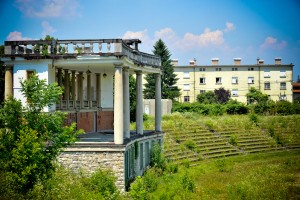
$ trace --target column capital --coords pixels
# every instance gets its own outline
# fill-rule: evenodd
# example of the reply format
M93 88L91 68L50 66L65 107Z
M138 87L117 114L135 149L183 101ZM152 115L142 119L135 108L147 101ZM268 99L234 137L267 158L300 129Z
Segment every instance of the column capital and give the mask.
M114 66L117 68L118 67L122 67L124 63L120 61L115 61L117 62L113 62Z
M129 66L123 66L123 71L128 71L129 70Z
M71 70L72 73L76 73L76 70Z
M135 72L137 75L141 75L142 73L142 71L140 70L135 70Z
M5 64L3 65L6 71L7 70L13 70L13 66L15 65L9 64Z

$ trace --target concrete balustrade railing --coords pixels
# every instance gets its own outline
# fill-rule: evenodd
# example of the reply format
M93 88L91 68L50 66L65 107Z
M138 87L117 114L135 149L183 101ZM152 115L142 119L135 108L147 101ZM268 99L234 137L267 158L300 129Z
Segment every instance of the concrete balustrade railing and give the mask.
M89 55L110 56L115 56L120 57L125 56L134 61L136 64L152 66L153 67L161 67L161 61L160 57L142 52L138 51L137 44L142 41L134 39L133 40L111 39L87 39L85 40L51 40L53 41L45 40L37 40L15 41L5 41L5 56L8 57L51 57L55 56L56 58L60 56L65 57L75 57L78 55ZM130 45L136 46L133 49Z

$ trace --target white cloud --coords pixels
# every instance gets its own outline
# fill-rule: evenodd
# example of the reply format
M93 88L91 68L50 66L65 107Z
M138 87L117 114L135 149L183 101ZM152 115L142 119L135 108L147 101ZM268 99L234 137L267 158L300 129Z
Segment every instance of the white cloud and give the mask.
M15 31L12 32L11 31L7 37L8 42L9 41L13 41L26 40L32 40L32 38L27 37L23 37L21 32Z
M144 39L148 39L148 30L146 29L142 31L132 32L134 31L128 31L124 34L122 38L127 39L138 39L142 40Z
M282 42L281 40L281 42L277 40L278 39L271 36L270 36L268 37L267 37L262 45L260 46L261 50L271 49L276 50L280 50L284 49L287 45L287 42L283 40Z
M230 22L226 22L226 27L224 31L227 32L234 30L235 30L235 28L234 24Z
M212 31L208 28L206 28L203 33L199 34L201 35L196 35L192 33L186 33L180 43L182 47L187 48L198 47L202 47L214 45L218 46L224 44L223 32L219 30Z
M158 31L155 32L154 36L155 40L162 39L166 40L171 41L175 40L177 37L176 38L176 33L170 28L166 28L162 29Z
M47 21L43 21L41 25L42 25L43 30L42 35L44 39L46 35L50 35L55 32L56 32L56 28L55 30Z
M59 17L74 16L78 16L79 14L78 10L79 4L76 0L24 0L16 0L16 4L19 10L22 12L27 16L32 17L38 17L42 18L47 17Z

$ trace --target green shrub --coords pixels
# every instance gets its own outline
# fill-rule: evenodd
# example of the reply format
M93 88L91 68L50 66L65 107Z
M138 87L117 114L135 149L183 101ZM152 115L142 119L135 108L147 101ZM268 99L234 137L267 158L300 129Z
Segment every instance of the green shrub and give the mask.
M177 163L168 163L167 167L167 171L170 173L177 173L178 171L178 167L179 167Z
M230 101L226 106L226 110L227 114L247 114L248 112L248 107L245 105L239 102L235 101Z
M195 192L195 181L189 176L187 172L181 177L181 184L183 189L188 191L191 192Z
M155 142L151 149L150 154L150 165L151 167L155 167L159 168L163 170L165 170L166 166L166 161L164 155L162 151L162 149L159 143Z
M277 112L278 114L283 115L289 115L294 114L293 108L293 104L291 102L287 101L278 101L276 104Z
M259 119L257 114L252 113L250 114L249 115L249 120L256 125L258 125Z
M115 183L117 179L114 175L110 170L104 170L100 168L93 174L92 175L89 179L89 183L88 185L90 189L96 192L101 194L106 199L115 199L119 194L119 192L117 188L116 187Z
M197 146L195 142L189 139L190 140L187 140L183 143L186 147L187 148L190 150L195 150L196 146Z
M190 163L189 159L184 159L183 161L182 159L182 164L185 168L189 168L190 167Z
M230 136L229 143L234 146L238 145L237 144L237 142L238 138L237 135L234 134Z

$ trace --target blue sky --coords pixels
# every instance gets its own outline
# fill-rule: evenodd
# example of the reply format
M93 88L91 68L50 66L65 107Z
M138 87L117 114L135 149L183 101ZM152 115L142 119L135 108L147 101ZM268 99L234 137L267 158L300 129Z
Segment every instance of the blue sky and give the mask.
M274 57L281 57L284 64L294 63L294 81L300 73L300 0L294 0L176 0L65 0L0 0L0 20L2 24L0 34L0 45L6 40L33 39L39 39L48 34L59 39L91 39L114 38L138 38L142 40L140 51L151 52L154 44L159 38L163 39L167 45L174 59L178 59L180 65L187 65L190 59L197 58L197 65L209 65L212 58L220 58L219 64L233 64L233 58L242 58L242 64L255 64L257 57L264 60L266 64L274 64Z

